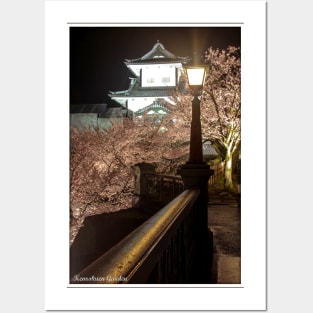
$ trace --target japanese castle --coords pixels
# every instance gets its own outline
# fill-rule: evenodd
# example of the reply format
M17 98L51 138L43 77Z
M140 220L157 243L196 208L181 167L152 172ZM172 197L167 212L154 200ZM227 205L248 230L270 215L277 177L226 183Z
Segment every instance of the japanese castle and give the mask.
M117 106L111 107L106 104L88 104L71 106L71 125L75 126L79 128L89 125L97 126L103 128L110 127L112 118L120 118L133 115L140 116L144 113L149 114L155 114L161 116L169 112L175 103L173 95L178 91L184 91L186 82L182 79L183 65L187 64L191 59L190 57L183 57L177 56L165 49L162 43L158 41L150 51L140 58L130 60L126 59L124 63L132 74L128 89L120 91L110 91L108 95ZM204 157L216 157L217 153L210 143L206 141L203 145Z
M110 92L109 97L126 109L139 115L148 110L148 114L166 114L170 106L175 104L173 96L175 92L184 88L184 83L181 78L182 78L183 65L188 63L192 58L186 57L179 57L166 50L162 43L158 41L150 51L140 58L130 60L126 59L124 63L132 74L128 89L121 91Z

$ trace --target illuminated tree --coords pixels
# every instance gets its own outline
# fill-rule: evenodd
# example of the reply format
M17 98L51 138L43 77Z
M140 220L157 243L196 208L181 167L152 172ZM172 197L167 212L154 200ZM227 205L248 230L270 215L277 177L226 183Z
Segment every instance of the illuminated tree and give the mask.
M167 119L155 121L145 116L133 120L126 118L122 120L113 122L109 129L87 128L83 130L71 128L70 149L70 206L71 212L77 212L84 216L130 208L132 206L133 176L132 166L137 163L144 162L155 163L159 173L174 173L179 163L185 162L186 147L175 144L179 135L175 125L170 125Z
M203 97L201 106L203 131L204 138L210 140L216 149L225 160L225 188L230 191L233 187L232 176L232 162L233 156L240 145L241 139L241 66L240 49L235 47L230 46L225 50L214 50L210 47L205 54L205 60L209 67L209 72L204 86Z

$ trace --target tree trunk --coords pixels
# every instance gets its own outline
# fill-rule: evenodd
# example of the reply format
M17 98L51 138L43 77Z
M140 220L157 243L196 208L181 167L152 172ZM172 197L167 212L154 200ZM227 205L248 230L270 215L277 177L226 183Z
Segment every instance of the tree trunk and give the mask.
M233 187L232 176L232 152L228 151L230 150L228 148L226 153L225 160L225 190L228 191L232 191Z

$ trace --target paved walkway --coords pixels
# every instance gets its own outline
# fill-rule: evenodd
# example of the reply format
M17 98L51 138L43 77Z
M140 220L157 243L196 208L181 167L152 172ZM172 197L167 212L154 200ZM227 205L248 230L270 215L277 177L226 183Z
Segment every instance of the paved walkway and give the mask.
M213 283L222 284L241 284L241 231L240 208L235 204L209 204L208 211L209 227L213 234L214 253L213 266Z

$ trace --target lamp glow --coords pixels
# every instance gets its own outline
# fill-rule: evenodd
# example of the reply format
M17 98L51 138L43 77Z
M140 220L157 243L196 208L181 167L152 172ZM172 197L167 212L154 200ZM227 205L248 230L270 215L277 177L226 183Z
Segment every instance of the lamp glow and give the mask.
M186 67L186 69L188 80L190 87L203 87L204 82L206 73L206 68L204 67Z

